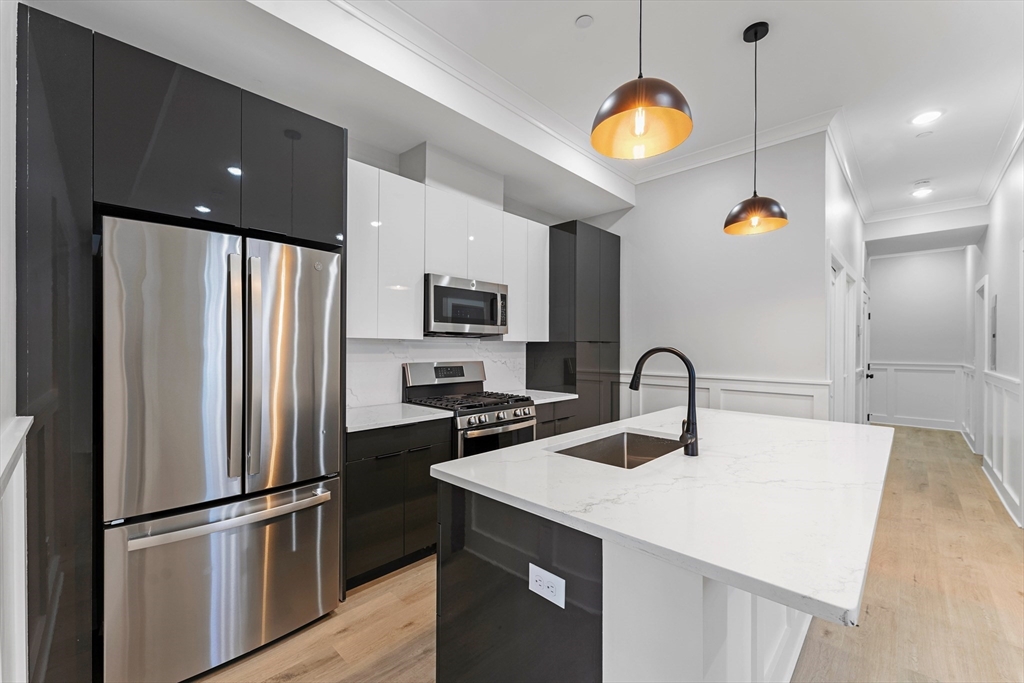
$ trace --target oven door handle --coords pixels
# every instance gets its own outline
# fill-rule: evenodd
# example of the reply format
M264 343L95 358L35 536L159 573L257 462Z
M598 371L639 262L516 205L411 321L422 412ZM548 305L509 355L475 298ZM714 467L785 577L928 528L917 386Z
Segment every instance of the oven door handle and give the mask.
M486 436L496 434L509 432L536 426L536 419L531 419L526 421L517 422L513 424L504 425L491 428L476 430L469 430L463 433L464 438L472 438Z

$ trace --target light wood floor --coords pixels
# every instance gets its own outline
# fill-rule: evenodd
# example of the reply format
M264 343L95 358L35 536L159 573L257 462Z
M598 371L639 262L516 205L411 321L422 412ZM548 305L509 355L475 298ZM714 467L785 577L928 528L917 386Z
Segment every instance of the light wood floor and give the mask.
M1024 533L1014 525L982 473L980 463L957 433L898 427L873 550L859 627L849 628L814 619L795 672L793 681L1024 681ZM432 682L434 677L434 561L430 558L355 590L336 611L307 628L208 675L203 681L361 681Z

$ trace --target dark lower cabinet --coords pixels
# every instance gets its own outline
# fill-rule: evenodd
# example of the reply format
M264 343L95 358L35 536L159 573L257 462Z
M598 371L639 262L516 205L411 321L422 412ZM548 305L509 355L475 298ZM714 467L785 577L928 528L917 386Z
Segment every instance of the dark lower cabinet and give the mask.
M356 576L398 559L404 555L405 514L404 471L403 452L352 462L346 466L345 533L345 562L348 576Z
M94 675L93 640L98 622L94 607L94 484L96 456L94 452L94 400L98 377L94 373L93 321L92 86L92 33L87 29L22 4L18 5L15 180L16 321L3 321L15 327L16 413L35 418L26 438L27 610L28 677L32 681L90 681Z
M567 433L578 429L576 417L578 400L569 400L553 403L543 404L536 407L537 426L536 435L537 440L552 436Z
M505 681L600 681L602 677L602 540L444 482L439 486L439 529L437 589L436 680L440 683ZM528 581L530 563L565 579L565 608L561 608L529 590Z
M405 483L404 553L409 554L437 543L437 481L430 474L430 466L449 460L451 456L451 442L444 443L418 447L407 452L404 457L405 471L404 469Z
M345 490L343 552L346 584L351 587L383 573L437 544L437 481L430 476L430 466L452 458L450 421L446 419L401 426L354 432L347 435L345 453Z
M340 243L345 217L346 130L253 93L242 92L242 129L241 224L243 228L280 233L322 243Z
M100 34L95 34L95 75L94 146L95 201L186 218L197 218L238 226L241 178L228 169L241 169L241 89L201 73Z

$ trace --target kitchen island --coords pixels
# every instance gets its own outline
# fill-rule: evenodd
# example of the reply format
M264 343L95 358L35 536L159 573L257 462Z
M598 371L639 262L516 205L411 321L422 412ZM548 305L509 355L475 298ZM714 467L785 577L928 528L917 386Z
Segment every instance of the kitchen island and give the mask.
M638 436L630 439L678 439L685 408L675 408L434 466L430 472L440 482L438 588L438 680L760 681L790 679L812 615L851 627L857 623L892 440L890 428L698 409L700 456L688 458L678 449L629 469L558 452L589 452L586 443L627 432Z

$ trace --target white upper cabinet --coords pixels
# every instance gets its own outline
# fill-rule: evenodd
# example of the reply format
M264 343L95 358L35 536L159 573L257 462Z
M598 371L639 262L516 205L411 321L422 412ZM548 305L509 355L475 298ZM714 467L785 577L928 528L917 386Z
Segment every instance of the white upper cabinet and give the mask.
M503 283L503 239L502 234L503 214L501 210L470 200L468 208L468 224L469 228L468 241L468 278L496 283Z
M548 341L549 337L549 227L529 220L527 224L528 242L528 255L527 260L529 288L528 293L528 320L527 341Z
M379 169L349 159L348 164L347 248L347 308L346 333L348 337L372 338L377 336L378 292L378 227Z
M377 337L389 339L421 339L423 334L425 189L423 184L381 170L379 186L379 209L378 310Z
M426 201L425 216L425 257L424 264L425 272L464 278L468 277L468 199L463 195L427 186L425 190Z
M528 257L528 224L527 219L507 213L503 213L503 283L508 286L507 310L508 332L504 337L504 341L528 341L529 280Z

